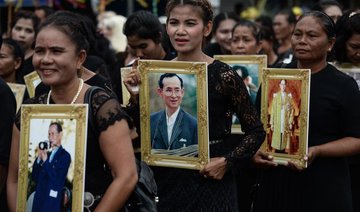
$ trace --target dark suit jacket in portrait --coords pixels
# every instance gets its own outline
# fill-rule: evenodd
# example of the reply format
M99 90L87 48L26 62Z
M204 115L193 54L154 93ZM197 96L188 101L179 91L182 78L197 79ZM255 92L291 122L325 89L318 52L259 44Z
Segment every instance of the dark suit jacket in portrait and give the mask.
M71 161L71 157L69 153L60 145L51 162L49 162L50 158L50 154L45 162L41 161L38 163L36 158L33 166L32 175L32 179L36 184L36 189L33 203L32 212L60 212L61 210L62 191L65 183L66 178Z
M166 118L166 114L165 110L164 110L151 114L150 120L151 130L151 140L153 149L177 149L182 147L186 147L198 143L197 128L197 120L187 112L180 108L178 115L175 121L171 136L170 143L168 141L167 125Z

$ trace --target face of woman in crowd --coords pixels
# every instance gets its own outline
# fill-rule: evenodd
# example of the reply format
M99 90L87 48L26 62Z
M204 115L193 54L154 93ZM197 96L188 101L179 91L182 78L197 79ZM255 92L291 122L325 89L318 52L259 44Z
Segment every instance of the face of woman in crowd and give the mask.
M346 55L350 62L357 65L360 65L360 34L354 34L347 40L346 45Z
M159 49L163 48L162 47L151 39L145 39L141 38L136 35L135 35L127 37L128 46L132 49L131 50L135 56L140 58L143 59L155 59L162 60L161 56L158 55Z
M231 49L231 40L232 28L235 26L236 22L232 19L226 19L222 21L221 21L216 31L215 35L215 39L218 44L224 49L228 51L232 50Z
M291 39L292 46L295 56L300 62L307 61L326 61L326 57L328 52L330 52L334 44L335 40L333 39L328 39L327 35L323 27L316 18L311 16L308 16L303 18L296 24L294 32Z
M293 29L293 25L289 24L289 23L287 20L287 16L283 14L279 14L274 17L273 26L274 31L276 39L279 40L283 40L287 38L292 35L291 34Z
M340 8L339 7L334 5L335 6L330 6L325 9L324 12L326 14L331 18L332 18L335 23L337 22L337 21L343 14Z
M168 19L167 26L167 32L169 36L171 42L173 46L178 53L183 53L185 54L196 51L201 51L203 37L209 35L211 29L212 23L210 22L205 25L203 20L201 14L200 8L189 5L180 5L173 8Z
M3 44L1 45L0 54L0 76L5 79L11 75L16 73L13 73L20 67L21 63L21 58L15 58L13 52L13 51L7 44Z
M29 49L30 49L34 41L35 33L35 29L34 31L32 19L28 19L20 18L16 23L12 29L11 34L11 38L18 42L21 47L24 51L24 52Z
M34 67L38 72L42 81L45 85L54 86L65 84L71 81L72 79L77 78L77 70L80 68L86 57L86 53L84 49L79 52L76 51L77 46L66 34L54 27L44 27L38 34L36 40L35 49L33 57L33 63Z
M257 54L259 51L261 47L260 43L257 42L255 37L254 36L252 31L249 27L245 26L237 26L233 33L231 48L231 53L233 54L240 55L244 55Z

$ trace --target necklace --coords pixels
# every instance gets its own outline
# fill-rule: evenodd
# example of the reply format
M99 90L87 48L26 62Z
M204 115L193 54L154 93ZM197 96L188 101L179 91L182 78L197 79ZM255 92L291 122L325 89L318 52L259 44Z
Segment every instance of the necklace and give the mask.
M79 86L77 92L72 100L70 104L74 104L80 94L81 91L83 87L84 83L83 79L80 78L79 81L80 81ZM52 90L50 90L48 94L47 100L47 104L50 104L50 98Z

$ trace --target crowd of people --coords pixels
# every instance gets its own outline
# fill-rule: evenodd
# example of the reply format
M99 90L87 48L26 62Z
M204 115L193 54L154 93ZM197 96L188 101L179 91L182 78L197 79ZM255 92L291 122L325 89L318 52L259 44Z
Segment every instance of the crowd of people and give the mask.
M360 76L350 76L338 70L341 65L360 70L360 9L343 10L340 4L335 1L324 1L297 17L291 9L280 10L272 17L263 15L253 20L243 20L238 14L223 12L215 16L209 0L168 0L166 7L166 23L161 23L158 17L147 11L136 11L127 18L109 12L98 17L98 23L93 23L88 17L68 11L54 11L44 6L44 11L19 11L14 16L10 28L0 41L0 98L4 100L0 107L0 210L16 211L17 205L21 134L21 111L16 111L16 104L84 104L92 86L100 87L91 96L86 155L85 191L98 197L89 210L94 211L122 211L138 180L135 158L140 156L133 150L139 148L140 122L139 89L132 89L142 84L137 65L139 59L197 62L207 62L208 104L209 162L199 171L187 169L151 166L158 188L158 211L178 211L313 212L323 211L336 212L360 212L360 92L359 88ZM239 68L239 72L225 63L213 58L214 55L267 55L267 65L271 68L311 69L309 114L308 153L303 159L307 161L309 167L303 168L289 161L287 165L279 165L270 154L259 149L265 139L266 129L260 119L261 92L251 95L247 70ZM160 79L157 91L164 101L165 109L151 116L156 122L151 136L165 148L181 148L183 140L197 140L196 119L182 109L181 102L185 92L182 78L176 74L165 73ZM36 71L42 81L36 88L35 97L30 98L26 92L22 103L16 102L14 95L7 83L24 84L24 76ZM178 142L173 135L179 128L180 118L186 116L192 128L182 133ZM55 163L41 150L33 166L39 166ZM233 116L239 120L243 134L231 134ZM128 106L122 104L123 83L131 95ZM53 206L40 201L32 211L47 211ZM125 78L121 79L120 67L133 67ZM278 99L285 91L286 80L281 80L279 85ZM275 147L285 136L278 130L278 136L271 139ZM275 151L285 151L285 145L278 145ZM56 207L61 211L61 202L57 195ZM42 171L42 178L48 180Z

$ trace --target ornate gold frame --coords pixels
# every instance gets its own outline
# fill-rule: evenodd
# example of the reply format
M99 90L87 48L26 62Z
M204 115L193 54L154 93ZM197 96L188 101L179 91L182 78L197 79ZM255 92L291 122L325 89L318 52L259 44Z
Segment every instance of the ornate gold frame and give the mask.
M214 55L214 59L216 59L226 63L231 66L236 65L250 65L254 64L258 65L258 80L257 89L260 86L262 78L262 70L267 67L267 55ZM240 124L233 124L231 130L233 134L244 134L244 133L241 129L241 128Z
M124 83L122 82L121 81L122 91L122 105L124 106L128 105L129 101L129 100L131 96ZM132 69L132 67L123 67L120 69L120 73L122 81L123 81Z
M18 185L17 211L26 211L27 196L29 195L28 191L30 179L32 168L32 163L35 159L35 151L33 148L37 147L38 143L34 143L38 137L39 138L45 134L46 138L49 123L54 120L72 124L67 126L69 138L67 143L63 144L65 149L70 153L72 161L68 173L72 171L72 211L83 211L83 202L85 167L87 128L87 120L88 104L77 104L75 105L22 105L21 118L20 147L20 151ZM43 133L33 132L29 129L38 129L39 126L34 123L44 123L45 129Z
M303 167L307 167L307 164L304 158L308 150L308 132L309 108L310 86L310 81L311 73L309 69L281 69L265 68L262 74L261 119L264 124L264 127L266 131L266 137L264 142L261 147L262 150L269 153L274 157L274 161L280 164L285 164L289 161ZM279 80L287 80L285 92L290 91L293 103L295 105L294 114L297 115L296 124L294 119L293 126L291 130L291 136L289 140L289 145L295 146L297 150L295 153L291 152L291 146L289 152L279 153L274 152L270 144L270 125L269 123L271 110L270 107L271 103L269 97L279 90L278 86Z
M22 104L26 87L25 85L21 84L11 83L7 83L8 85L11 89L14 94L16 101L17 106L16 110L17 112L20 108Z
M35 96L35 91L36 87L41 81L40 77L36 71L34 71L24 76L25 85L26 85L29 95L30 99L31 98Z
M151 165L179 168L192 169L201 169L209 160L208 126L207 91L207 64L198 62L184 62L166 61L144 60L140 60L138 66L142 81L140 88L140 96L141 138L141 152L142 160ZM154 73L170 73L194 75L196 79L197 113L198 139L198 157L191 157L157 154L153 153L151 148L150 111L150 105L149 75Z

